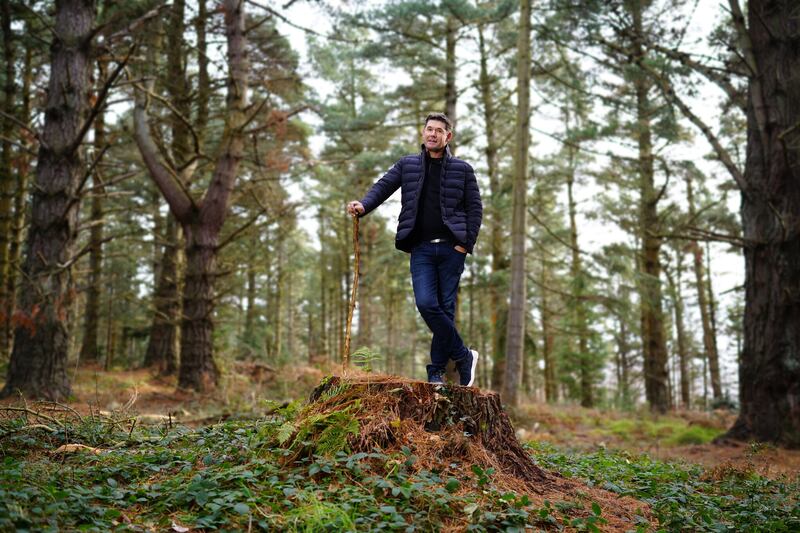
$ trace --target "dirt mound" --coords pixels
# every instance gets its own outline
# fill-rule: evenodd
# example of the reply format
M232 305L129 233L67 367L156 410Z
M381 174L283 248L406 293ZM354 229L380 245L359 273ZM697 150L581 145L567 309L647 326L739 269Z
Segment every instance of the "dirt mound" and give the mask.
M392 376L360 375L328 378L313 391L308 405L300 414L295 424L297 428L304 427L306 432L316 432L317 438L345 438L352 451L369 453L377 449L386 454L405 451L415 454L420 469L436 470L442 475L462 476L478 466L480 472L494 471L493 483L499 490L528 495L534 506L541 507L545 501L575 503L571 518L586 517L593 501L600 505L604 520L603 531L622 531L634 529L644 520L650 521L652 517L647 504L629 497L622 497L546 471L538 467L517 440L511 423L501 404L499 395L474 388L457 386L439 386ZM324 429L317 422L343 413L347 415ZM348 427L346 420L353 419L359 423ZM286 459L297 459L296 453Z

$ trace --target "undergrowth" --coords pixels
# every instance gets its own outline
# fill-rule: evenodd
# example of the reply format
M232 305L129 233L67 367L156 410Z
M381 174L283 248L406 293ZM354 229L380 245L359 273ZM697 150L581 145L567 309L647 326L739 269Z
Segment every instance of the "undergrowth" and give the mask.
M669 531L725 532L759 531L770 532L800 532L800 479L767 479L746 468L713 469L708 471L699 466L659 461L649 458L646 454L634 455L624 451L609 451L602 449L592 453L567 451L545 443L532 443L527 446L539 465L567 476L580 478L595 486L623 495L631 496L649 503L658 521L658 530Z
M44 422L23 417L0 421L0 530L81 531L214 530L346 531L363 530L439 531L444 530L493 531L547 530L602 531L605 522L601 505L587 501L577 514L575 501L551 501L535 507L527 495L500 491L493 481L494 472L476 465L439 472L426 465L406 447L396 453L354 453L348 449L346 436L359 428L357 420L346 411L333 416L302 418L298 404L292 404L259 421L230 421L202 428L135 426L130 421L86 417ZM663 531L797 531L800 526L797 480L767 480L748 471L716 472L711 478L698 467L674 465L620 452L572 453L542 444L529 448L539 465L620 494L648 501ZM82 451L67 453L55 451L65 444L84 444ZM638 531L652 529L643 523Z
M158 427L131 427L116 421L88 418L48 428L47 424L31 424L22 418L0 422L0 530L65 531L124 531L210 529L230 530L331 531L376 530L427 531L451 530L486 531L521 531L526 525L552 529L570 525L576 530L597 531L604 521L600 507L592 504L579 519L573 509L555 502L534 510L528 496L502 492L493 486L493 471L475 466L457 476L445 475L417 464L419 460L407 447L394 454L349 452L342 436L358 425L346 415L298 420L294 404L265 419L254 421L231 421L198 429ZM69 454L56 451L65 443L86 445L80 451Z

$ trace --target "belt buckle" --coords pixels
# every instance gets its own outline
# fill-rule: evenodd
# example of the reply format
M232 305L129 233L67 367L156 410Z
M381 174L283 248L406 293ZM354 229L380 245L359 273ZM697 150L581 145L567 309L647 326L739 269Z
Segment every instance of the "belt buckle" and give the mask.
M438 239L433 239L429 241L429 242L433 244L442 243L446 242L447 240L443 238L436 238Z

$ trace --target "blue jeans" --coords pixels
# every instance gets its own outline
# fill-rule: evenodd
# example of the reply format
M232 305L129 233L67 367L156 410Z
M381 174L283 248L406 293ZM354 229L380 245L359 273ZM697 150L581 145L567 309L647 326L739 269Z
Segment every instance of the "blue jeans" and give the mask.
M456 328L454 320L456 299L459 282L464 269L466 254L455 250L453 243L444 242L438 243L422 242L411 251L410 268L416 305L423 319L433 334L430 353L431 363L428 367L428 373L443 373L449 359L460 360L470 354Z

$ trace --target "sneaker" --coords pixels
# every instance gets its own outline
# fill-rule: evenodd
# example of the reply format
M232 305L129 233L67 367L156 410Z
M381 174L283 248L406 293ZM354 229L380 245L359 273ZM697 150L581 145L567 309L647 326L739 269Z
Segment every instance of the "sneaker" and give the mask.
M460 384L464 386L472 386L475 380L476 368L478 357L478 352L474 350L469 350L469 355L456 363L460 378Z
M444 384L444 371L437 369L428 369L428 383L437 384Z

